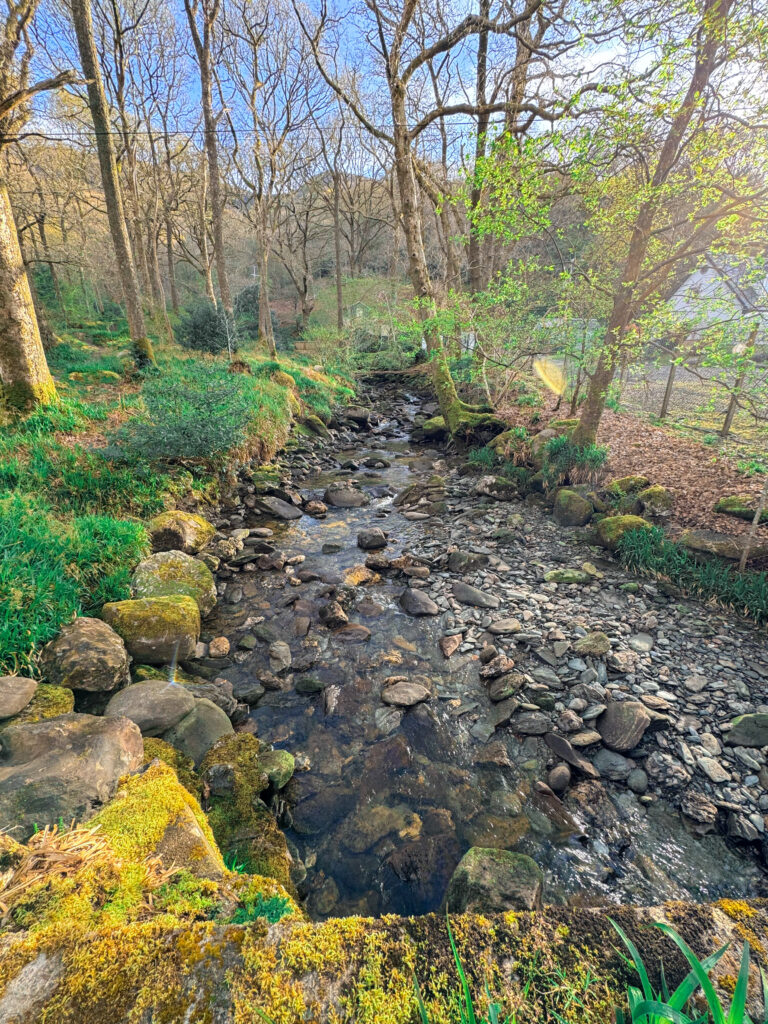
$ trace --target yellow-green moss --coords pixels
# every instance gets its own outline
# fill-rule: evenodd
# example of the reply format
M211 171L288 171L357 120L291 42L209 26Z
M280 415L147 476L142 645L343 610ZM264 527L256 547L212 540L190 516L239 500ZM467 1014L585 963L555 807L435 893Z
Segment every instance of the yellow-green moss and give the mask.
M628 475L611 481L606 487L606 491L613 496L620 497L630 494L635 494L650 487L651 482L647 477L640 475Z
M47 719L55 718L70 713L74 710L74 694L71 689L57 685L41 683L37 688L29 704L17 715L3 723L3 725L14 723L35 723Z
M645 530L652 529L651 524L639 516L633 515L618 515L604 518L599 521L596 526L596 532L600 542L604 547L615 550L624 534L632 530L640 529Z
M148 764L155 759L162 761L173 769L179 782L186 788L191 795L198 799L200 794L200 780L194 770L194 762L164 740L157 738L148 738L144 738L144 763Z

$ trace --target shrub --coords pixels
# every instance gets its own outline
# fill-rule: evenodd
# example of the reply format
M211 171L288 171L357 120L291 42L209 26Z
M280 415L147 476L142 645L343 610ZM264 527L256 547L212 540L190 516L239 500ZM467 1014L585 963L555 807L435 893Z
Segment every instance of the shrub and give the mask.
M243 288L234 298L233 309L239 329L247 336L254 339L258 336L259 314L259 301L260 289L258 284L254 283Z
M176 331L176 338L183 348L216 354L226 351L236 351L236 335L235 324L229 319L224 311L216 308L210 303L200 303L184 312L181 316L179 325Z
M609 452L606 447L589 444L582 446L573 443L569 437L562 435L549 440L545 446L543 473L547 489L558 485L567 479L572 483L590 482L595 483L603 472Z
M719 561L697 561L687 549L667 539L659 527L648 530L633 530L625 534L619 542L619 554L622 561L629 569L643 575L660 577L668 580L687 592L711 599L745 614L761 624L768 621L768 573L741 573L731 566Z
M490 470L495 466L498 457L491 447L487 447L471 449L468 455L468 461L471 465Z
M92 515L76 518L67 523L55 517L44 502L35 498L14 495L0 499L0 673L35 672L35 650L56 635L63 624L75 615L97 610L104 602L128 598L131 571L147 550L147 537L143 524Z

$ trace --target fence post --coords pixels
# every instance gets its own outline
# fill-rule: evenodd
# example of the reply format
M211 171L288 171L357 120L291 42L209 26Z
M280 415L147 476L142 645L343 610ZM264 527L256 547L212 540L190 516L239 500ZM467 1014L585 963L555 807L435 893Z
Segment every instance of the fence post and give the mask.
M670 365L669 373L659 417L662 421L666 417L670 403L672 391L677 369L677 363L673 361Z

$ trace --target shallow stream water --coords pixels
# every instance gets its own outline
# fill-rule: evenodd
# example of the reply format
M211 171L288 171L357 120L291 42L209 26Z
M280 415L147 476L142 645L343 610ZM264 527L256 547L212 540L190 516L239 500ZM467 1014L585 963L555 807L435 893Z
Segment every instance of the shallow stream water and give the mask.
M602 801L557 799L537 788L551 754L540 737L518 736L507 727L489 737L482 727L491 707L475 656L459 652L446 660L438 644L452 624L449 616L411 618L397 602L406 580L387 577L352 588L348 619L370 630L335 633L316 625L316 608L331 586L344 586L344 572L364 563L366 554L355 545L358 531L377 525L389 533L388 558L410 551L429 566L444 543L439 519L409 520L393 504L393 494L443 465L441 452L409 442L411 422L420 405L408 395L375 431L362 434L354 447L336 454L337 462L383 459L388 465L352 473L372 500L367 507L352 509L329 508L326 519L303 518L286 524L249 512L245 525L271 527L271 542L288 556L305 556L299 567L319 577L293 588L283 572L241 572L228 583L228 594L240 589L242 598L231 604L226 594L209 626L212 635L255 636L258 642L223 674L242 687L269 670L268 643L278 638L290 643L293 660L285 689L267 691L250 713L259 737L295 754L298 771L275 807L297 864L297 881L312 916L427 912L440 908L452 870L469 846L497 846L531 854L545 872L544 902L632 902L651 905L665 899L755 895L766 891L765 878L757 864L718 835L692 836L676 811L661 801L643 803L629 790L606 783ZM436 697L405 711L385 706L380 697L384 680L392 676L425 681ZM473 550L496 552L508 561L515 555L484 536L482 506L450 507L451 526L466 522ZM322 472L301 481L302 495L321 499L328 483L352 471ZM316 693L297 692L298 688L323 688Z

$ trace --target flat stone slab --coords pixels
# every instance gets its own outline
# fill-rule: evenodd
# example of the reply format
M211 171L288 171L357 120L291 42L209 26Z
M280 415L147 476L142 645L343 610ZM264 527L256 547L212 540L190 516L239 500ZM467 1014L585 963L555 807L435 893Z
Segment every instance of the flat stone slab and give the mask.
M499 598L495 596L463 582L458 582L453 585L453 595L455 599L461 603L480 608L494 609L498 609L501 603Z

